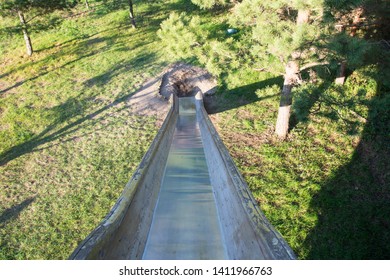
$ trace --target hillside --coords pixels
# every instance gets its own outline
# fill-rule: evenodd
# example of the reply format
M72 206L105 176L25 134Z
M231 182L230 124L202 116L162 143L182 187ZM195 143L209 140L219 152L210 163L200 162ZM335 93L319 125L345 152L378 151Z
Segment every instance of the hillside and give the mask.
M131 108L131 98L144 83L160 75L165 68L179 58L170 55L158 34L162 22L173 12L199 16L199 29L204 36L197 39L232 43L225 30L229 27L230 9L203 10L185 0L134 1L137 29L131 27L126 6L90 0L91 10L87 11L83 5L36 18L30 35L36 52L30 57L26 54L22 36L17 26L17 18L0 17L0 44L0 259L66 259L72 251L101 220L111 208L146 151L158 130L161 120L155 114L141 115ZM385 63L390 53L385 47L379 52L368 55L367 63L350 70L344 86L334 85L335 70L326 68L314 69L319 73L316 81L310 80L308 71L303 74L304 83L294 88L293 112L288 136L283 142L274 135L283 76L244 65L230 69L224 60L214 60L208 64L193 55L179 60L220 71L218 93L206 100L206 106L216 127L264 213L301 259L390 259L390 180L390 111L389 66ZM205 56L214 58L213 44Z

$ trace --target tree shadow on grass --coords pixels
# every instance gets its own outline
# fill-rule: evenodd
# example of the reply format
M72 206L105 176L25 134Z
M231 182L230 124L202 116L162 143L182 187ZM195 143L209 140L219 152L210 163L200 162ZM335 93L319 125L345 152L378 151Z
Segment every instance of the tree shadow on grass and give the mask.
M137 28L142 30L146 29L150 30L151 29L157 30L160 26L161 21L169 16L169 13L164 13L164 15L160 16L159 11L184 12L192 12L199 9L199 12L206 12L201 10L195 5L190 1L183 0L181 1L169 1L167 4L167 1L159 0L161 1L150 1L142 8L146 9L141 11L138 8L138 3L134 3L134 11L135 19L137 24ZM100 18L105 16L113 12L120 11L128 11L129 5L127 1L118 0L114 0L106 3L105 4L95 5L93 11L91 15L92 18ZM132 28L130 19L129 15L124 22L130 28Z
M131 60L131 63L125 62L125 61L119 64L114 66L108 71L100 75L98 75L88 80L83 83L85 87L100 86L106 83L112 79L115 76L119 75L119 74L130 70L135 68L135 65L145 65L153 60L155 56L153 55L148 54L144 54L138 56Z
M168 1L170 2L159 0L161 1L154 1L147 3L147 6L144 10L140 11L137 10L137 2L134 6L135 12L135 18L137 25L137 32L156 32L159 30L161 22L168 18L171 12L181 13L183 12L189 14L193 16L198 15L200 16L212 13L216 14L221 11L216 10L212 11L201 9L190 1L183 0L181 1ZM123 9L128 9L128 3L122 3L122 6L118 6L113 5L111 10L106 10L106 14L107 13L114 10ZM128 17L125 22L130 27L130 20Z
M110 51L114 41L122 36L108 36L106 37L91 38L82 41L74 47L70 48L65 51L61 51L54 55L48 56L44 59L38 62L33 63L35 64L38 63L45 64L46 61L57 60L67 55L72 55L76 54L78 56L74 59L66 62L61 65L49 70L45 70L34 76L15 83L15 84L3 89L0 89L0 94L4 94L11 90L19 87L28 82L32 82L45 76L54 71L61 69L85 59L107 51ZM14 72L22 70L33 65L27 62L26 64L6 73L2 74L0 77L4 77ZM87 49L102 42L107 43L105 47L86 52ZM124 48L120 51L129 51L129 48Z
M34 202L35 198L36 197L32 197L25 200L19 204L15 205L10 208L5 210L0 216L0 227L2 226L10 220L13 219L17 218L22 211L32 203Z
M377 78L383 78L390 68L383 63L381 73L368 73L377 83L376 96L369 100L359 100L359 94L366 95L365 89L358 90L355 96L347 98L343 93L343 87L331 89L339 91L341 101L335 99L326 92L330 87L335 87L328 81L298 93L294 100L294 108L297 119L295 125L308 120L309 115L315 114L327 118L332 121L343 120L346 129L345 133L355 134L359 116L354 110L356 103L361 102L368 106L369 111L359 143L355 149L349 162L338 169L325 181L320 182L321 188L311 199L309 211L317 214L318 218L317 225L309 232L302 247L308 248L309 252L306 258L311 259L390 259L390 149L389 141L390 129L390 88ZM344 120L338 113L339 108L350 110L356 116ZM367 61L364 65L377 64L377 61ZM321 111L321 106L326 109Z
M61 17L57 16L53 16L49 18L41 17L44 15L40 14L36 14L26 18L28 26L30 33L37 32L42 32L50 30L55 28L62 23L64 19ZM5 26L7 27L0 28L0 36L4 35L9 36L13 36L17 35L18 36L23 35L22 30L22 28L18 20L15 25ZM17 14L14 18L15 19L17 18Z
M331 178L321 184L321 189L312 199L310 208L318 214L319 218L316 227L310 232L305 241L305 247L310 248L308 259L390 259L390 146L389 142L390 128L390 88L383 87L378 80L377 96L370 100L368 117L359 143L355 150L350 162L338 169Z
M17 82L11 86L8 87L4 89L0 89L0 94L3 94L11 90L19 87L28 82L31 82L43 77L47 75L53 71L60 69L77 62L81 60L92 56L96 54L95 52L90 52L90 53L83 55L82 55L75 59L71 61L67 62L60 66L56 67L56 68L49 71L43 71L39 74L35 76L25 79L21 81Z
M84 34L79 36L75 36L74 38L64 41L60 43L56 43L51 45L52 46L47 46L47 47L35 50L35 52L41 52L52 49L56 47L61 48L66 47L72 43L79 40L82 42L87 40L100 34L101 34L114 30L118 30L116 29L121 28L121 25L105 29L101 31L92 33L87 35L88 34Z
M22 143L11 148L0 155L0 166L7 164L10 161L23 155L34 151L42 145L64 137L81 129L85 125L91 126L99 121L98 116L102 115L102 113L119 104L124 102L136 92L132 92L118 96L116 100L88 114L85 113L90 105L90 101L94 98L90 96L83 99L78 97L69 99L61 105L57 106L52 109L54 116L57 116L54 121L39 134ZM105 73L89 80L84 85L85 87L100 86L111 81L110 80L116 76L126 72L128 67L139 68L146 64L150 63L155 60L155 54L145 54L134 59L113 67ZM78 116L83 116L78 119L56 130L55 129L68 120Z
M322 102L320 102L321 96L329 87L332 84L329 82L323 82L322 84L316 85L307 89L298 89L299 92L294 93L294 98L293 109L290 117L289 124L289 132L291 132L299 123L303 123L308 121L310 115L315 114L320 111ZM317 107L314 106L317 105Z
M281 76L276 77L257 82L229 90L220 89L221 93L209 96L205 96L204 99L206 111L210 114L213 114L223 112L262 100L272 98L280 94L266 96L264 97L260 97L256 94L256 90L276 85L280 86L283 82L283 80Z

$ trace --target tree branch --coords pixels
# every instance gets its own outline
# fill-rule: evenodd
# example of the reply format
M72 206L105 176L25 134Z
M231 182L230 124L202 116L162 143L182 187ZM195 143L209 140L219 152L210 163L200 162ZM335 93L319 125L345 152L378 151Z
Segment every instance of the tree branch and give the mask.
M337 24L336 23L335 28L341 28L339 27L343 28L356 27L356 28L370 26L374 26L380 24L380 21L372 21L374 22L363 23L347 24ZM363 20L366 18L360 18Z
M314 66L326 65L330 63L326 61L322 62L315 62L309 63L305 65L300 68L300 71L303 71L309 68L316 67Z
M40 16L44 15L44 13L40 13L36 15L27 20L26 19L26 23L28 23L32 21L34 19Z
M261 72L269 70L266 68L253 68L253 70Z
M268 68L265 67L261 68L252 68L252 70L260 72L273 72ZM278 74L282 76L286 73L277 72L276 74ZM274 71L273 73L275 73Z

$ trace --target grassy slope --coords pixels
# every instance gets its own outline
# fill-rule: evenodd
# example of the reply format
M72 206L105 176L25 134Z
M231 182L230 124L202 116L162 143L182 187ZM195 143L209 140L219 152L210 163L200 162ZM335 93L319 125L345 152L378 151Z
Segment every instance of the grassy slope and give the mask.
M130 30L126 10L107 10L102 6L97 6L94 12L61 21L52 16L52 22L57 22L55 29L48 29L32 36L37 53L31 58L25 57L21 37L17 35L8 36L3 28L1 32L0 53L3 62L0 84L2 95L0 102L0 161L7 164L0 167L0 258L66 258L81 239L97 224L110 208L142 156L156 131L153 118L129 116L125 100L141 82L159 72L168 60L162 53L156 34L160 20L167 16L166 11L194 9L183 1L156 1L143 4L141 0L136 6L140 18L141 29ZM389 99L378 84L378 77L370 78L362 72L353 74L347 86L349 94L355 95L363 90L366 103L361 109L367 123L357 123L353 132L325 106L316 111L321 100L314 96L312 104L306 105L299 92L296 93L296 111L305 116L292 131L287 142L278 142L272 135L278 104L278 96L281 79L264 74L260 75L244 69L238 73L232 73L221 81L225 86L214 99L214 122L265 214L286 239L300 258L390 258L389 238L389 182L386 140L389 136L388 131ZM214 17L210 22L221 21Z
M388 259L390 255L389 241L390 211L388 201L390 197L389 166L390 147L389 143L390 135L389 89L381 85L382 74L374 67L368 67L355 71L349 78L344 88L344 96L361 103L353 110L360 113L366 120L357 121L356 115L345 107L335 105L331 110L322 98L314 98L316 91L325 92L329 95L342 96L340 92L328 84L328 88L320 85L309 86L309 95L303 95L304 87L295 91L295 111L305 116L291 131L287 141L278 141L273 134L274 124L279 103L280 78L261 75L259 83L258 75L243 72L229 75L225 82L228 90L221 92L220 96L213 98L212 104L219 104L209 109L219 112L212 115L212 119L235 161L245 178L256 199L270 221L280 232L301 259ZM309 99L314 99L310 107L305 103Z
M0 259L49 259L66 258L80 241L94 228L110 209L145 152L157 130L154 117L131 116L128 111L126 100L144 81L160 72L169 61L164 57L156 32L160 22L165 16L163 6L169 9L182 8L174 1L157 1L153 3L135 3L140 28L134 30L129 26L128 12L124 9L111 9L95 4L95 10L90 13L71 16L68 12L52 14L50 20L56 23L55 27L31 33L35 54L30 58L26 56L22 38L18 33L9 35L9 28L2 29L0 46L2 66L0 88L1 93L0 104L0 183ZM6 27L16 23L11 20L2 19ZM48 20L40 18L41 30ZM80 5L80 11L72 10L73 14L77 14L84 8Z

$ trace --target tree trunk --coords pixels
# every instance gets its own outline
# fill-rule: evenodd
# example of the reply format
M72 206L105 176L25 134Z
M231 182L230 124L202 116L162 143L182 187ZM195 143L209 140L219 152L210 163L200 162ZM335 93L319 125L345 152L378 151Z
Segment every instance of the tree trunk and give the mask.
M354 16L351 30L350 32L350 36L353 37L355 36L358 29L358 25L360 24L361 19L361 15L362 15L364 11L362 7L358 7L354 12ZM346 77L346 75L347 61L342 61L340 64L338 75L335 80L335 84L343 85L345 81ZM345 30L345 28L341 27L340 32Z
M352 37L356 36L356 34L359 28L359 25L361 21L361 16L363 15L364 9L361 7L359 7L354 10L354 16L352 24L352 26L350 34Z
M297 25L304 24L304 23L308 23L309 21L310 14L310 10L298 10L297 20L296 21Z
M343 85L345 81L346 75L346 69L347 63L346 61L342 61L340 65L340 67L338 75L336 79L335 78L335 83L341 85Z
M133 6L133 2L132 0L128 0L129 8L129 12L131 23L133 28L136 28L136 24L134 16Z
M88 0L85 0L85 3L87 10L90 10L90 8Z
M292 90L293 86L296 82L298 77L299 68L299 64L297 60L289 61L286 66L285 71L284 83L282 91L280 103L276 125L275 132L277 136L281 139L285 139L287 135L289 127L289 123L291 107L292 103Z
M300 70L300 66L299 61L300 53L296 51L291 55L292 58L287 64L285 68L284 84L283 86L280 103L276 125L275 132L277 136L281 139L285 139L288 133L289 125L290 114L292 102L292 89L294 85L298 80L298 75ZM309 23L310 10L299 10L298 13L296 22L298 26L305 23Z
M25 20L24 15L22 12L23 11L18 10L18 15L22 26L22 30L24 37L24 38L26 45L27 53L30 57L32 55L33 51L31 40L28 33L27 24Z

